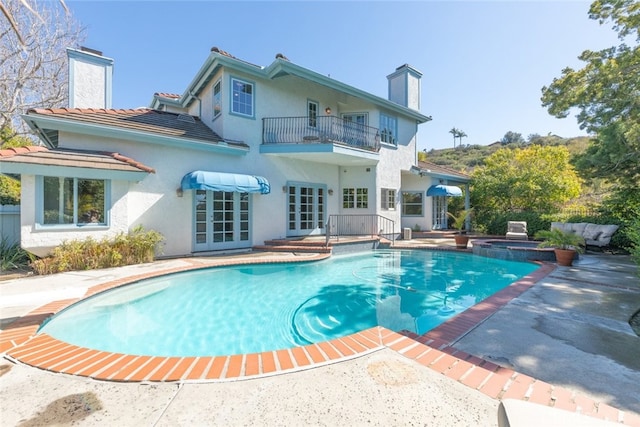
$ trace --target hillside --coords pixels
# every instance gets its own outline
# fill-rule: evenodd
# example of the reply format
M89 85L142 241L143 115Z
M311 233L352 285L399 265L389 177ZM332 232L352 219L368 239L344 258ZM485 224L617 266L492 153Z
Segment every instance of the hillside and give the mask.
M421 157L421 159L440 165L446 166L467 173L471 173L475 167L483 164L485 159L497 150L501 148L510 148L514 149L523 148L529 145L534 144L555 146L562 145L567 147L572 156L582 153L586 150L589 141L588 137L563 138L555 136L548 136L546 137L540 137L530 142L505 144L498 142L486 146L478 145L462 145L455 148L437 150L433 149L426 152L426 158Z
M567 147L572 157L585 152L589 143L589 137L560 138L556 136L538 137L532 142L504 144L497 142L486 146L474 145L464 145L449 149L432 150L421 153L420 159L470 174L472 173L475 167L483 165L485 159L500 148L520 149L532 144L549 145L554 146L563 145ZM588 177L581 177L585 180L581 195L578 199L572 201L571 206L590 206L599 204L605 196L610 193L610 185L605 183L600 179L585 179Z

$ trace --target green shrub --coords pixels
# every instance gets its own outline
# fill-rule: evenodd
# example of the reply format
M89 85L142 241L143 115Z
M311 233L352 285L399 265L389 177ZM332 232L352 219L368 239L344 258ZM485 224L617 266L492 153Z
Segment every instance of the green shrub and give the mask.
M92 238L81 240L66 241L54 249L51 256L34 261L31 266L37 274L50 274L64 271L98 269L149 262L153 261L163 239L161 234L153 230L144 231L142 226L138 226L127 234L120 233L114 237L97 241Z
M27 267L30 261L30 255L20 247L18 243L11 242L4 236L0 242L0 271L13 270Z
M626 248L630 253L632 258L637 265L640 266L640 218L636 218L629 226L626 234L630 241L630 245ZM640 277L640 268L638 268L637 272Z

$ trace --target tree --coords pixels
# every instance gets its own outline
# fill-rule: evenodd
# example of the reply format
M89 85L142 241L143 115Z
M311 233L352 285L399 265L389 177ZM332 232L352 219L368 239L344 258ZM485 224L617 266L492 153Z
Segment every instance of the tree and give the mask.
M454 127L448 132L451 133L453 135L454 141L454 147L455 149L456 139L456 138L460 138L460 146L462 143L462 137L466 137L468 136L465 132Z
M19 177L11 177L0 174L0 204L16 205L20 203L20 191L21 193ZM9 126L4 128L0 129L0 145L4 148L11 148L31 145L32 143L31 138L16 136L14 131Z
M456 139L460 131L456 128L454 127L448 132L451 133L453 136L453 146L455 149Z
M459 146L463 145L462 144L462 138L469 136L463 131L459 130L458 135L458 137L460 140Z
M565 202L580 195L581 182L573 167L569 162L571 156L565 146L543 146L533 145L526 148L516 150L501 148L485 159L485 165L475 169L472 175L473 187L471 192L474 206L482 206L484 210L503 211L511 211L530 210L549 213L557 211Z
M44 2L30 4L23 0L10 0L2 2L2 10L4 17L11 25L2 25L0 32L0 105L0 130L13 129L17 135L26 135L29 131L20 116L31 108L49 108L67 105L68 72L66 54L66 47L76 47L83 38L84 30L72 17L54 3Z
M576 117L581 128L596 136L587 152L578 162L579 167L595 177L602 177L625 186L637 186L640 181L640 44L640 3L633 0L595 0L589 10L589 17L602 24L610 22L621 41L620 45L598 51L585 50L578 58L586 64L579 71L568 67L563 70L561 77L555 78L551 84L542 88L542 104L550 114L560 118L567 117L571 109L577 109L578 113Z
M524 138L523 138L521 133L513 132L512 131L508 131L503 137L500 141L502 145L515 144L521 144L525 142Z

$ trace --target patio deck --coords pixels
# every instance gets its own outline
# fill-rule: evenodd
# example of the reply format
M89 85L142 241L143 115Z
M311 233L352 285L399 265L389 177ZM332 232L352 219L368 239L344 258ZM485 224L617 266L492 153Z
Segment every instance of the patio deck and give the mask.
M0 333L1 351L5 353L5 374L0 378L3 416L16 421L30 417L52 397L46 396L33 400L24 397L38 392L29 388L29 379L43 372L24 365L31 363L46 370L68 372L74 375L50 374L47 380L56 384L83 381L79 376L125 381L139 381L176 390L176 396L187 386L207 387L206 396L215 395L226 388L222 384L244 379L245 389L255 391L261 382L270 381L291 387L311 368L321 378L322 371L333 372L335 362L357 366L366 365L365 371L357 370L343 378L331 380L334 388L345 389L344 381L360 381L363 372L371 372L371 366L382 358L386 367L387 383L402 370L423 368L448 380L441 386L445 394L454 389L480 406L472 406L481 414L496 408L499 400L513 398L577 412L627 425L640 426L640 410L618 396L593 399L588 384L582 388L568 387L542 379L535 372L523 373L512 362L505 364L493 354L489 359L472 339L478 339L480 327L487 327L498 314L532 289L563 278L549 265L421 337L400 334L378 327L347 338L287 352L268 355L242 355L221 361L174 358L163 360L137 360L121 355L102 363L98 357L86 364L89 354L81 349L57 347L50 341L43 347L38 347L38 340L49 340L31 337L45 316L88 294L152 275L222 263L287 262L318 257L312 254L248 253L230 256L158 261L153 264L98 271L66 273L46 278L34 277L0 282L0 292L3 296L2 311L3 325ZM314 417L308 411L340 419L340 414L327 415L335 401L324 401L301 406L291 420L301 421L305 413L314 425L333 418ZM165 400L159 400L157 424L186 417L186 408L175 404L170 409ZM611 275L620 275L628 284L628 271L613 263L607 270L607 286L612 286ZM432 241L421 244L417 242L403 242L410 247L435 247L447 249L448 245ZM398 420L420 420L414 408L407 407ZM640 287L624 285L626 291L640 302ZM441 409L443 419L462 409L454 406ZM368 408L352 408L364 422ZM275 402L283 397L279 392L263 399ZM251 409L240 405L235 409L256 416ZM199 411L203 422L212 416ZM415 408L415 396L405 395ZM207 380L219 383L206 385L196 384ZM478 340L487 341L486 330ZM302 403L304 399L291 397L293 401ZM302 395L315 392L304 388ZM372 415L369 421L383 420ZM585 269L585 274L592 278L593 273ZM93 418L89 416L85 421L90 425ZM108 395L98 395L108 402ZM19 323L8 323L12 317ZM615 378L619 371L609 373ZM119 387L113 384L111 393ZM370 415L377 411L369 407Z

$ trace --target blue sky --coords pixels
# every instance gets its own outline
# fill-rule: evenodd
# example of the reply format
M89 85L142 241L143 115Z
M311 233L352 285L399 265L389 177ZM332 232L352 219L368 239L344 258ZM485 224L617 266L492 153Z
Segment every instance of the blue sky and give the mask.
M280 52L299 65L382 97L387 97L387 75L406 62L423 73L421 111L434 120L421 125L418 136L418 149L453 148L452 126L468 134L462 143L486 145L501 139L507 131L520 132L525 138L530 134L555 134L565 137L584 135L573 116L563 119L552 118L540 104L541 88L560 75L564 67L582 68L577 56L586 49L596 50L618 44L614 30L588 18L589 1L571 1L291 1L285 2L263 1L66 1L75 19L88 28L84 44L115 60L113 108L148 107L154 92L183 93L214 45L250 63L268 66Z

